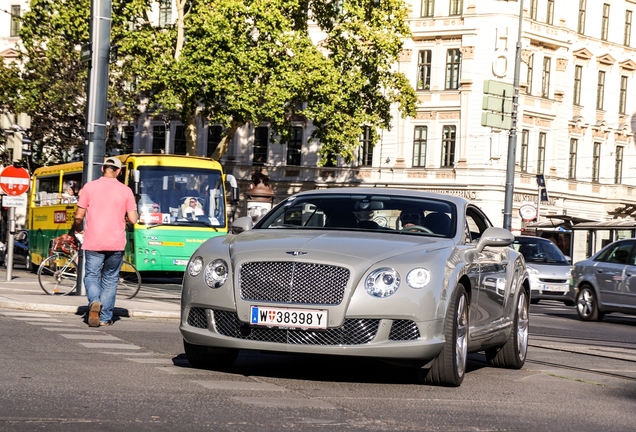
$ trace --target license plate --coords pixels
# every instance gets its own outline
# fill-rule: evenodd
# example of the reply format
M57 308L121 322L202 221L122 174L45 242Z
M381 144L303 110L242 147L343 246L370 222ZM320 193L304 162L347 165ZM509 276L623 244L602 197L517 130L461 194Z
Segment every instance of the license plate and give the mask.
M550 285L546 284L545 286L544 284L544 291L557 292L567 292L569 289L569 285Z
M279 308L256 306L251 306L251 324L261 326L309 329L326 329L328 312L324 310L295 309L287 308Z

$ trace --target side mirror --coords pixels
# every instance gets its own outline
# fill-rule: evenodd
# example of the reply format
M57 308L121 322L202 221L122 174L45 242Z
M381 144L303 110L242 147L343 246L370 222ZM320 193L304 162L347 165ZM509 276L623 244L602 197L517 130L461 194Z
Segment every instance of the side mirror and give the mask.
M239 193L238 184L235 177L234 176L230 174L226 174L226 181L230 182L231 192L231 197L230 202L233 204L237 204L239 201Z
M136 169L132 171L133 181L133 192L135 196L138 196L139 194L140 173L140 171Z
M245 231L251 230L254 224L251 217L245 216L236 219L231 226L233 234L239 234Z
M480 238L476 248L479 253L487 246L498 247L503 247L508 246L514 242L514 235L509 231L503 228L494 227L490 227L484 232Z

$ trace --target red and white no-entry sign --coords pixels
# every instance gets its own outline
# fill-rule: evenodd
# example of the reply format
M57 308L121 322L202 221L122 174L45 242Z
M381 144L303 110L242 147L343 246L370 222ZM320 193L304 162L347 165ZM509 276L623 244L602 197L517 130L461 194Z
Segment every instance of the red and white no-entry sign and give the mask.
M30 181L30 176L27 170L23 168L18 168L12 165L3 169L0 175L0 187L7 195L14 196L22 195L29 189Z

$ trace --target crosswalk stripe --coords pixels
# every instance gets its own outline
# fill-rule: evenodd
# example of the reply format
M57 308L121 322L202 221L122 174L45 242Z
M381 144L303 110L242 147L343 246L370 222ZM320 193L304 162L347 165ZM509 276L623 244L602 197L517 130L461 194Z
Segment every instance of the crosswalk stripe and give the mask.
M315 399L285 398L275 398L267 397L269 398L247 397L233 397L232 399L248 404L253 405L269 407L297 407L310 408L331 409L335 409L335 406L324 401Z
M42 313L20 312L0 312L0 315L7 317L32 317L36 318L39 317L43 318L50 317L50 316L51 315Z
M231 390L276 391L286 391L286 389L282 387L267 383L262 383L251 381L247 382L243 381L221 381L217 380L213 381L209 380L194 380L195 383L209 389L220 390Z
M100 340L122 340L114 336L94 333L92 334L59 334L62 336L68 339L79 339Z
M147 352L132 352L122 351L114 352L102 351L102 354L118 355L135 356L148 356L152 354L153 353Z
M133 344L129 344L121 343L123 344L109 343L100 343L84 342L80 342L80 344L88 348L109 349L119 349L134 350L138 350L142 348Z
M148 364L167 364L172 365L173 363L171 359L159 358L128 358L130 359L126 359L137 363Z

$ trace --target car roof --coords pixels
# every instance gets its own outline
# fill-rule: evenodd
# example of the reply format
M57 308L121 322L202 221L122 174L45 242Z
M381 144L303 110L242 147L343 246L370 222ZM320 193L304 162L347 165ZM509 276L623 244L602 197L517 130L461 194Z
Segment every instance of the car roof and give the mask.
M299 192L291 196L302 196L326 194L341 195L390 195L398 197L411 197L435 199L447 201L452 203L461 208L465 207L470 202L466 199L458 196L446 194L412 189L390 188L349 187L336 188L317 189Z

